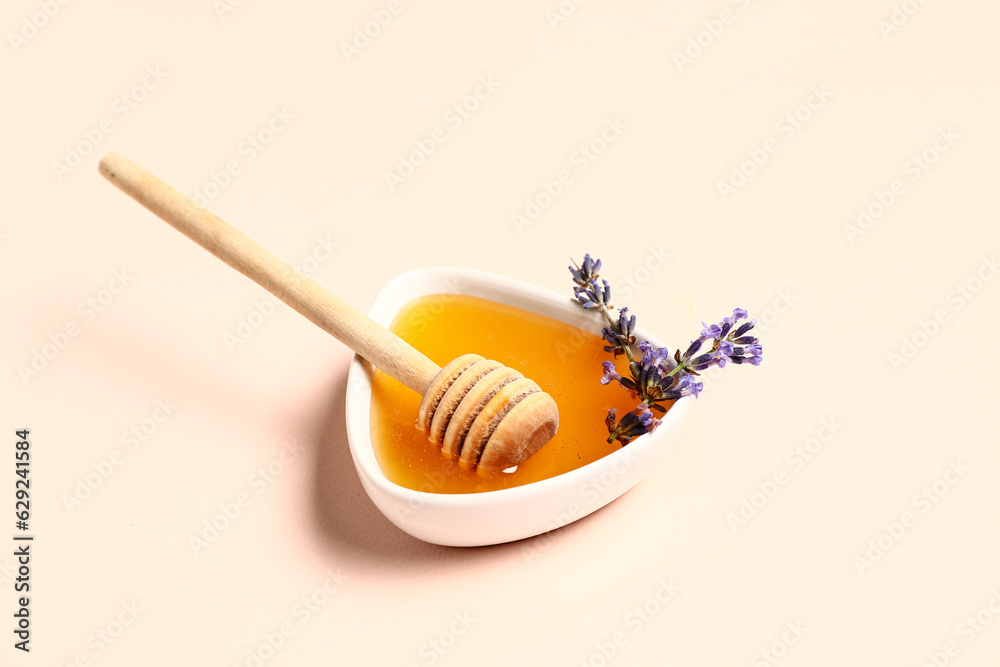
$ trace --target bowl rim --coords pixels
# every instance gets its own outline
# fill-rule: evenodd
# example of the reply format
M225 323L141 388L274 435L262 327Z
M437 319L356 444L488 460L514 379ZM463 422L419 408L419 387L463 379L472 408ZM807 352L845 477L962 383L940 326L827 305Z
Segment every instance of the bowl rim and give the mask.
M562 487L585 482L600 470L637 455L641 458L647 449L658 446L657 437L643 436L607 455L573 470L545 479L513 487L480 492L458 493L443 493L408 488L391 481L378 465L370 432L372 366L358 355L354 355L350 365L345 409L349 446L354 463L363 482L371 485L379 492L397 500L418 504L423 507L472 508L491 506L499 502L527 501L536 496L544 496ZM551 317L597 334L596 320L571 297L560 298L556 292L515 279L466 268L439 266L406 271L387 282L377 295L369 310L369 317L387 328L393 316L409 301L420 296L442 293L440 286L456 277L463 287L455 293L489 299ZM690 397L683 397L675 401L663 418L663 429L671 422L682 422L690 407ZM657 338L638 327L635 333L655 346L663 346ZM551 306L556 306L571 317L552 316ZM401 302L395 292L413 293ZM580 317L573 316L567 305L579 312ZM361 406L353 404L362 400Z

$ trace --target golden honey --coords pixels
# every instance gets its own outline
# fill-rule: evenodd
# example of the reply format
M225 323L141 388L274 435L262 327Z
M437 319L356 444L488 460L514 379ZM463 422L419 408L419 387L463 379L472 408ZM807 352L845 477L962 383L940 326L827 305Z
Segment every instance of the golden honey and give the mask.
M607 443L608 432L604 422L608 409L616 408L619 417L636 407L637 400L617 384L601 386L602 362L611 359L600 337L570 325L514 307L466 295L442 294L420 297L406 304L397 314L389 328L441 367L462 354L471 352L499 362L533 380L555 400L560 414L559 431L549 442L512 472L479 473L465 469L448 458L415 427L421 396L378 369L374 372L371 414L371 435L376 459L388 479L404 487L427 492L464 493L490 491L534 482L578 468L620 448L620 443ZM618 359L618 373L628 374L626 358Z

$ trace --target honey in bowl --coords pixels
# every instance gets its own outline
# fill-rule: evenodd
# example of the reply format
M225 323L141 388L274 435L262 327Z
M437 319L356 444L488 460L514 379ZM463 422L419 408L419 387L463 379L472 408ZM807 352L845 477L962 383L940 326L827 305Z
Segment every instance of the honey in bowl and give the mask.
M468 493L490 491L532 483L573 470L621 448L620 443L607 443L608 433L604 421L608 409L615 408L619 417L635 408L637 400L619 386L600 386L601 363L611 358L601 337L562 322L518 308L467 295L439 294L415 298L398 311L389 329L441 366L463 354L473 352L523 373L551 395L559 409L559 431L541 449L511 472L480 472L466 469L448 457L414 425L422 397L380 370L374 371L371 404L371 437L376 459L387 479L401 486L423 492L446 493ZM627 360L622 356L617 362L620 373L628 375Z

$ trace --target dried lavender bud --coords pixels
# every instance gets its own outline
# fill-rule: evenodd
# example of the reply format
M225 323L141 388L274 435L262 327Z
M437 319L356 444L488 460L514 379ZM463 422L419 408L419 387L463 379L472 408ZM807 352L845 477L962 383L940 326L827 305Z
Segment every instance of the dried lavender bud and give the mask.
M603 286L599 284L597 279L592 279L586 286L575 291L575 295L580 302L584 307L589 309L603 307L611 308L611 289L607 280L602 280Z
M609 409L605 420L605 424L609 432L612 433L616 427L616 414L617 410L613 408Z
M633 315L628 317L628 307L619 310L619 314L618 322L602 329L602 336L610 345L604 347L605 351L613 352L616 357L626 353L625 348L630 346L636 342L636 338L633 334L637 318Z
M578 285L580 289L585 289L590 282L599 277L599 273L602 263L600 259L595 260L588 254L586 254L581 267L577 267L574 261L574 266L568 267L573 277L574 282Z
M619 423L614 425L614 410L610 410L606 422L609 432L608 443L616 439L624 445L629 443L635 438L655 430L661 423L659 419L654 418L646 403L642 403L634 410L624 415Z

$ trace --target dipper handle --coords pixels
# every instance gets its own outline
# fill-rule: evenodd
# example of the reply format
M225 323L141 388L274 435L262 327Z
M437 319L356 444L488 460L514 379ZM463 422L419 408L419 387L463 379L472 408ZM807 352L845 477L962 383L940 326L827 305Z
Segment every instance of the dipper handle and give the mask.
M306 276L275 257L251 239L152 174L120 154L110 153L102 158L99 165L100 173L113 184L158 216L235 269L254 281L373 364L418 393L423 395L440 368L428 358L401 339Z

